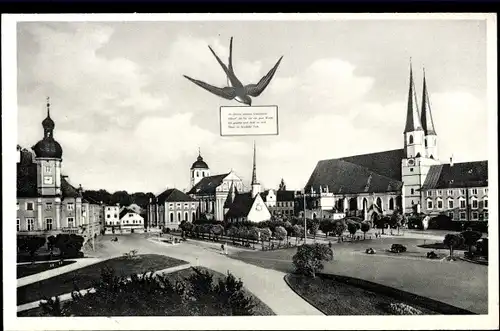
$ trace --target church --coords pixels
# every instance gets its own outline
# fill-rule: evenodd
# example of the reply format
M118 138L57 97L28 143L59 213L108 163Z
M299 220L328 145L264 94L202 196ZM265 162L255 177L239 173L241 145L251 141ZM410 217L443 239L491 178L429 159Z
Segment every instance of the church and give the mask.
M487 161L467 162L453 165L453 160L448 164L442 164L439 159L438 148L438 138L433 119L429 95L424 72L421 109L417 103L417 95L410 63L408 98L406 113L406 123L403 135L403 148L399 149L319 161L309 178L304 190L307 207L315 218L331 211L343 212L350 216L355 216L372 221L376 216L391 215L395 210L406 214L424 212L429 215L446 214L454 220L464 220L466 214L454 210L459 206L464 209L473 203L468 196L470 191L472 199L481 200L487 199ZM480 219L479 212L474 214L476 221ZM443 201L450 201L445 207ZM482 219L488 214L483 212ZM446 196L443 200L443 190Z
M18 157L17 164L17 233L27 235L39 235L44 236L55 235L59 233L76 233L88 238L99 233L102 222L102 207L100 203L83 197L83 190L81 185L77 188L71 185L62 173L62 159L63 151L61 145L54 138L55 123L50 116L50 103L47 99L47 116L42 122L44 137L32 147L33 153L26 149L17 146Z

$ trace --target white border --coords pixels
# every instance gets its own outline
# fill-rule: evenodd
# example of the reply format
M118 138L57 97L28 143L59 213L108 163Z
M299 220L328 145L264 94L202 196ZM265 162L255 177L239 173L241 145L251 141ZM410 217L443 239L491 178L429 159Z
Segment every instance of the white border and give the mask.
M135 330L178 329L204 330L209 329L239 329L243 330L274 329L386 329L498 329L498 238L490 238L491 263L489 269L489 315L477 316L454 316L450 317L436 316L423 317L349 316L313 317L251 317L251 323L247 318L231 317L138 317L114 318L16 318L15 297L16 279L11 267L15 264L14 223L9 221L14 219L15 187L15 161L16 156L13 141L17 139L17 103L16 22L39 21L159 21L260 21L357 20L418 20L422 19L487 20L488 59L487 68L488 77L489 117L489 177L491 201L498 201L497 122L497 57L496 14L489 13L462 13L374 14L363 14L167 14L98 14L2 15L2 153L4 159L2 163L3 179L3 232L4 326L5 330L92 330L99 329L104 330L131 329ZM490 234L496 235L498 231L498 223L492 220L498 220L498 205L492 204L490 210Z

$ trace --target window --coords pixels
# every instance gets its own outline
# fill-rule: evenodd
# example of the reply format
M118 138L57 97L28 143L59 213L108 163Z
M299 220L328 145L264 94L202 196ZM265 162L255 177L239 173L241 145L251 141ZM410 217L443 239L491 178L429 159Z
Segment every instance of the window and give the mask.
M74 227L74 218L72 217L68 217L67 220L68 227Z
M74 204L72 203L68 203L67 206L67 210L74 210Z
M449 199L448 202L448 209L453 209L454 207L454 201L451 199Z
M178 212L177 215L177 222L180 222L181 220L181 212Z
M53 219L51 218L46 218L45 222L46 224L46 230L48 231L52 230L53 226Z
M413 172L414 169L412 168L408 169L411 171L409 172Z
M442 196L442 190L438 190L437 192L437 196Z
M432 195L432 191L427 191L426 193L428 197L431 197Z
M189 208L189 203L184 203L184 208Z
M20 205L18 201L16 204L17 211L18 210L20 210Z
M488 194L488 188L484 188L484 194Z
M16 227L18 233L20 230L20 220L18 217L17 220Z
M46 205L46 210L52 210L52 203L51 202L47 202Z
M181 208L181 203L177 203L176 206L177 208Z
M114 214L114 218L118 218L118 215L116 214Z
M479 208L478 207L478 200L474 198L472 199L471 200L472 208L475 209Z
M112 215L108 214L106 216L107 218L111 218L109 217Z
M133 217L134 216L133 213L129 213L128 215L129 217Z
M454 217L454 213L452 212L448 212L448 216L452 221Z
M476 195L478 194L478 190L476 189L471 189L471 194Z
M484 218L485 220L488 219L488 212L484 212Z
M478 220L479 216L478 218L478 212L472 212L472 219L474 220Z
M174 208L174 204L173 203L169 203L169 208Z
M192 220L193 222L196 218L196 214L194 211L192 214Z
M27 229L28 231L32 231L35 230L34 222L34 218L26 218L27 225Z
M466 194L466 190L464 189L460 189L460 193L461 195L465 195Z
M34 203L32 202L27 202L26 205L26 210L29 211L33 211L34 209Z
M199 173L200 172L196 171L196 177L199 177Z
M465 220L466 218L466 213L464 212L460 212L459 216L460 218L460 220Z
M44 169L45 169L45 173L50 173L51 171L51 167L49 166L45 166Z
M184 215L184 221L186 221L187 223L188 219L188 212L185 212Z
M431 200L427 200L427 209L432 209L433 207L433 201Z
M414 190L412 187L410 190L410 194L413 195L414 194Z
M448 195L453 195L453 190L451 189L449 190L448 191Z
M484 206L484 209L488 209L488 199L489 198L485 197L483 202Z
M437 207L438 209L442 209L443 207L443 201L440 199L438 199L437 202Z
M466 207L466 203L465 199L461 198L459 202L459 205L461 209L465 209Z
M174 220L174 216L173 212L170 212L169 219L170 217L170 219L171 224Z
M414 140L412 135L409 135L409 144L413 144Z
M393 198L390 198L389 203L389 210L394 210L394 202Z
M195 202L194 204L193 202L191 205L192 208L195 208L196 206Z

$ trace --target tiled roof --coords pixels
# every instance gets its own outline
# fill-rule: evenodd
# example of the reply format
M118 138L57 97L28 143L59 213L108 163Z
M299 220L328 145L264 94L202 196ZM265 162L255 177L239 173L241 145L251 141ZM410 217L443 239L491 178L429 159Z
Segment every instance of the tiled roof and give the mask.
M421 190L432 189L438 189L470 187L479 187L488 186L488 161L475 161L473 162L456 163L452 166L449 164L435 165L430 167L428 174Z
M226 173L226 174L217 175L205 177L200 180L188 193L189 194L211 194L215 193L216 188L223 182L223 179L230 173Z
M236 195L233 202L230 207L225 217L244 217L248 216L254 201L252 197L250 192L245 193L241 193Z
M375 173L401 182L401 163L403 158L405 158L405 154L404 149L398 149L386 151L340 158L342 160L367 168Z
M172 202L179 202L192 201L196 200L192 198L178 189L172 188L173 189L168 189L163 192L157 196L158 201L159 203Z
M78 190L73 186L63 177L61 179L61 187L62 195L63 197L67 197L76 198L78 195Z
M402 187L402 181L385 176L365 166L346 161L347 159L365 161L365 164L374 166L373 162L369 162L365 156L355 156L357 157L319 161L308 181L305 188L306 192L310 192L312 186L315 192L320 192L320 187L325 190L328 186L328 192L336 194L344 194L386 192L400 191ZM387 164L396 164L391 160L385 159L379 155L383 153L376 153L379 159L384 159ZM389 151L387 155L391 156L398 155L393 151ZM388 171L383 172L388 173Z
M277 192L276 190L277 201L293 201L295 198L295 191L289 190L278 190Z

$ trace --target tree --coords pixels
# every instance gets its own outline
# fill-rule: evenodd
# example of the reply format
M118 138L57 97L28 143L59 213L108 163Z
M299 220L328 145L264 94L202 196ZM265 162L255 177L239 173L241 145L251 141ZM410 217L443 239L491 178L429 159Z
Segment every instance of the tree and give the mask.
M366 240L366 231L367 233L370 229L370 224L367 222L362 222L361 225L361 231L363 232L364 236L364 240Z
M390 217L385 216L381 217L379 217L378 214L374 214L378 216L376 216L374 218L374 225L377 229L381 229L382 230L382 234L384 234L384 230L390 222Z
M84 238L81 236L73 234L58 234L56 237L55 247L59 249L61 253L61 257L68 258L79 257L82 246L83 246Z
M319 230L321 230L324 234L325 232L326 237L328 237L328 234L335 230L334 229L335 224L333 220L325 218L326 219L322 219L319 224Z
M54 247L55 249L56 237L52 235L47 238L47 247L48 249L52 254Z
M235 238L238 237L238 228L234 226L233 226L229 228L226 233L232 239L233 245L235 242Z
M351 238L354 239L354 236L358 229L357 225L356 224L352 222L348 222L347 226L348 230L351 235Z
M290 237L293 233L293 228L292 224L288 221L285 221L283 225L283 226L287 232L286 238L288 243L289 240L289 235Z
M346 231L347 227L346 222L343 220L338 220L335 222L334 231L335 234L338 238L338 243L339 241L340 243L342 234Z
M482 233L477 231L472 231L471 229L467 229L467 230L461 233L461 235L464 239L464 244L468 246L468 251L470 257L472 254L472 247L477 244L475 243L482 237Z
M392 228L396 227L399 235L399 230L402 225L404 218L404 216L396 210L395 210L391 216L390 219L390 225Z
M298 247L297 252L293 257L293 263L295 267L297 272L304 275L309 276L314 278L317 272L321 271L324 267L324 262L333 260L333 253L332 249L325 244L320 244L316 243L314 244L305 244Z
M453 248L457 248L463 244L464 240L462 236L458 234L446 234L446 235L443 241L444 245L448 247L450 250L450 259L453 259Z
M293 234L296 238L296 246L299 238L300 236L301 238L301 228L298 224L294 224L296 225L293 225L292 230L293 228Z
M272 235L272 233L270 229L268 228L262 228L264 229L260 229L260 237L262 245L262 249L264 249L264 243L265 241L269 241Z
M256 227L254 226L249 229L248 234L249 239L253 241L252 242L253 248L255 248L255 241L258 241L259 237L259 229Z
M20 249L25 251L29 253L32 262L36 261L35 260L36 251L42 247L45 243L46 241L45 237L33 236L26 236L28 237L18 238L18 242L20 246Z
M313 235L313 238L315 241L317 233L319 229L319 223L316 218L316 220L311 221L310 229L309 230L312 235Z
M279 226L275 228L275 235L278 240L279 240L279 245L287 236L287 232L285 228L281 226Z
M217 241L219 237L223 234L224 228L221 226L223 225L215 224L210 226L210 232L213 236L216 241Z

